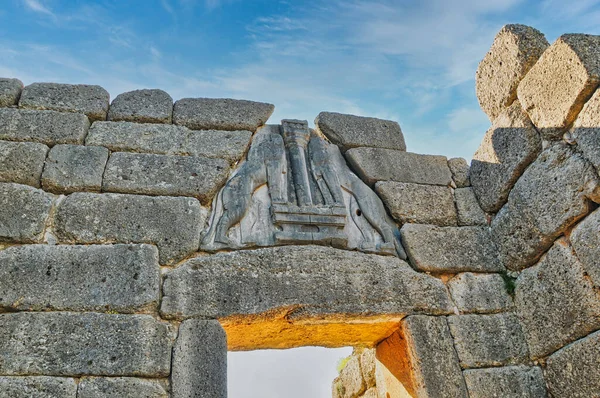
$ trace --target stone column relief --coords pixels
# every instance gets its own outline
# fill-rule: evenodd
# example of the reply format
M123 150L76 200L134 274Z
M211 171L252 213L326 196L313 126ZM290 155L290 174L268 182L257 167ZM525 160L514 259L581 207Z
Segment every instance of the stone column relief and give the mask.
M211 251L291 244L316 244L366 252L393 255L406 259L406 255L401 243L399 231L395 223L388 215L380 198L349 169L338 147L330 143L309 128L307 121L293 120L283 120L281 125L267 125L258 130L254 137L246 159L239 166L216 197L208 230L204 236L202 243L202 250Z

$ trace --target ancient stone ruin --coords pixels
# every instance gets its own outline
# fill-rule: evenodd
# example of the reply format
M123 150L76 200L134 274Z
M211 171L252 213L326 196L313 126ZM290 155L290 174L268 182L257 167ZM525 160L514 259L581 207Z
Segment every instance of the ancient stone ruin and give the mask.
M226 351L307 346L356 347L331 388L334 398L466 397L473 398L600 397L600 48L600 36L567 34L550 45L539 31L525 26L508 24L499 33L477 71L476 86L479 102L492 123L470 165L464 160L408 152L397 122L325 112L318 115L312 130L306 121L288 120L266 125L274 105L241 100L192 98L175 101L162 90L139 90L118 95L113 101L100 86L35 83L25 87L17 79L0 79L0 398L194 397L226 398Z

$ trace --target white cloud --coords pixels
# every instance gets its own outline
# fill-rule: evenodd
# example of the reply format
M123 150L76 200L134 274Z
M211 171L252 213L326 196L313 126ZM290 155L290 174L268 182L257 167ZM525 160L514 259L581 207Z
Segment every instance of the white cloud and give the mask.
M55 16L53 12L48 8L42 4L39 0L23 0L23 3L26 7L35 12L48 15L53 17Z

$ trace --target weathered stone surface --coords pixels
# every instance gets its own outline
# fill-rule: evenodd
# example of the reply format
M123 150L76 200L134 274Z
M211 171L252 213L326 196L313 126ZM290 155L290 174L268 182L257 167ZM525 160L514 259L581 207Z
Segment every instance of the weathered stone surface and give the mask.
M0 398L76 398L77 392L77 385L74 379L70 378L60 378L44 376L29 376L25 377L13 376L0 376Z
M123 121L143 123L166 123L170 124L172 122L173 106L173 98L167 93L158 89L142 89L119 94L112 102L108 114L108 120L115 121Z
M447 284L454 302L461 313L493 313L507 310L512 304L512 300L508 292L503 279L499 274L485 274L461 273L449 280Z
M542 371L539 367L515 366L507 366L509 367L464 370L464 376L469 392L470 398L543 398L547 397L546 389ZM572 395L566 394L564 395L556 395L556 397L566 397Z
M25 87L22 92L19 102L19 107L24 108L42 110L52 110L66 112L84 113L91 121L100 120L106 120L107 114L109 107L109 93L101 87L96 85L79 85L48 83L34 83Z
M344 398L352 398L360 396L365 391L367 387L363 378L361 370L359 357L352 355L346 365L340 372L339 378L343 386L343 391L341 395Z
M6 107L16 105L20 96L21 92L23 88L23 84L20 80L12 78L0 78L0 107Z
M429 225L406 224L401 228L402 242L413 265L420 271L439 272L496 272L504 269L497 258L497 250L486 227L440 227Z
M474 156L470 169L471 183L481 206L486 212L497 212L507 200L509 194L514 185L529 164L534 161L542 150L541 140L538 133L531 123L528 117L523 111L517 100L513 105L503 111L495 120L492 127L487 131L481 144Z
M488 219L486 213L481 209L474 192L470 186L465 188L458 188L454 190L454 198L457 210L458 224L460 226L488 225Z
M48 150L48 146L39 143L19 142L0 141L0 182L11 182L28 185L40 188L40 178L44 167L44 163Z
M33 188L28 186L10 183L0 183L0 241L8 241L28 243L40 242L42 239L46 221L49 215L53 200L53 196L41 190Z
M319 246L285 246L247 251L223 253L191 259L178 268L166 274L163 287L162 313L168 316L180 318L196 316L220 318L238 314L258 314L282 307L294 306L302 309L299 313L308 316L335 314L374 315L379 314L406 314L421 311L438 314L449 312L450 305L445 288L440 281L427 275L414 272L406 263L396 257L371 255Z
M378 181L392 181L421 184L446 186L451 184L452 176L445 156L424 155L388 149L363 147L351 149L346 152L346 157L350 165L363 181L372 186Z
M159 381L146 379L117 377L115 378L86 377L81 379L78 388L77 398L168 398L168 394L163 384Z
M570 130L571 140L577 143L577 148L583 153L584 157L592 163L600 173L600 90L596 90L591 98L584 106L578 117L574 123L573 128Z
M76 193L69 195L58 207L55 223L57 239L66 243L154 243L159 249L160 264L173 264L197 250L201 231L206 219L206 209L202 208L197 200L192 198L156 197L135 195L113 194Z
M365 349L360 355L360 364L361 368L362 376L365 381L367 388L375 387L376 383L375 373L376 371L376 349Z
M499 247L499 257L506 267L512 270L519 270L534 264L541 255L551 246L555 239L590 211L591 206L589 198L600 202L599 178L591 164L586 161L565 144L557 144L548 148L530 165L511 191L507 204L503 207L491 224L493 237Z
M158 250L152 245L108 245L86 246L48 245L26 245L10 247L0 252L0 307L9 310L44 310L101 311L105 310L127 312L158 306L160 285L160 271L158 263Z
M600 332L596 332L586 337L567 346L558 351L549 357L546 364L545 375L549 391L553 397L566 397L581 398L596 397L600 389L600 364L599 360L600 356Z
M452 178L456 186L460 188L470 186L470 166L464 158L452 158L448 160L448 165L452 174Z
M83 375L122 376L163 377L169 376L172 342L172 333L168 324L156 321L151 315L119 315L92 313L81 314L64 312L58 313L38 313L22 312L0 314L0 373L6 375L18 375L22 374L35 375L70 376Z
M268 119L274 111L274 105L270 104L244 100L239 100L219 98L215 99L205 98L184 98L174 103L173 118L173 123L179 125L185 126L195 130L208 130L212 129L221 130L243 130L256 131L257 128L265 124Z
M473 368L524 363L528 361L528 351L527 344L516 315L512 314L493 314L491 315L456 315L448 317L448 322L454 341L454 345L458 354L462 368Z
M119 152L111 155L107 165L102 186L104 191L111 192L175 196L189 196L196 197L202 204L208 204L227 179L229 170L229 163L222 159L215 159L187 156L162 155Z
M369 388L362 396L361 398L378 398L378 392L377 388L373 387L374 388Z
M600 294L587 276L582 265L572 253L570 247L563 241L558 241L542 259L539 264L523 271L516 281L515 306L530 348L532 359L542 358L569 343L584 336L600 327Z
M331 142L335 144L344 152L351 148L360 147L374 147L392 149L406 151L406 146L403 134L398 123L394 121L329 112L321 112L315 120L315 125Z
M550 139L560 138L565 129L574 121L584 104L590 97L600 82L600 36L577 34L566 34L559 37L544 53L519 84L518 91L518 98L534 124L540 131L543 137Z
M227 398L227 336L218 321L210 320L191 319L183 322L180 327L179 333L173 354L173 365L171 377L172 383L172 398Z
M376 182L375 188L377 192L390 211L392 217L401 223L409 223L432 224L442 226L456 226L457 222L457 215L451 188L447 187L428 185L424 185L391 181Z
M231 163L239 162L248 147L252 135L250 131L191 130L183 126L144 124L125 122L95 122L92 126L86 139L86 145L98 145L106 147L112 151L121 152L143 152L168 155L183 155L225 159Z
M41 180L44 190L56 193L70 193L78 191L93 191L100 192L102 184L102 178L109 154L108 149L97 146L89 146L69 145L61 144L53 147L49 153Z
M65 113L58 112L8 108L0 109L0 139L14 141L33 141L42 143L51 146L59 143L72 144L82 144L87 133L90 124L88 119L85 115Z
M549 45L543 34L535 29L524 25L510 24L504 26L496 36L490 50L480 63L476 75L476 91L480 105L492 121L508 106L517 98L517 87L519 83L540 57Z
M586 272L596 286L600 286L600 210L596 210L575 227L571 233L570 238L571 243L576 253L577 257L581 262Z

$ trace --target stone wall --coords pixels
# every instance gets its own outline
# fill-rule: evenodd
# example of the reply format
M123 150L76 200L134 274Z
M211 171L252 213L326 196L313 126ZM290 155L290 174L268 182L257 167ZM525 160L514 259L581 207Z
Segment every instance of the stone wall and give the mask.
M519 25L508 25L501 30L477 71L477 94L492 123L472 161L408 152L397 122L325 112L318 115L312 132L303 121L283 121L281 125L265 125L274 106L250 101L196 98L176 101L162 90L139 90L119 95L111 103L107 91L97 86L37 83L24 87L17 79L0 79L0 397L220 397L226 397L226 351L313 345L357 348L332 388L336 397L599 397L600 311L600 117L600 37L565 34L550 46L538 30Z

